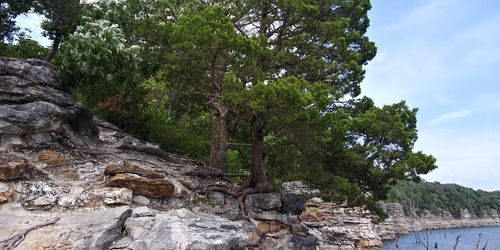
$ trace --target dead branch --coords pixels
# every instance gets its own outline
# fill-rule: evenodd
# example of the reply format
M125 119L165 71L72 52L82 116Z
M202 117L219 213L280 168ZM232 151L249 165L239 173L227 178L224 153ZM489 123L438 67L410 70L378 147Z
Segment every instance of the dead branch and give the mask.
M29 228L22 233L12 236L5 240L1 241L0 242L0 248L7 250L10 250L16 248L25 238L28 233L35 230L54 224L61 219L58 217L48 222L38 225Z
M460 236L457 236L455 244L453 248L453 250L456 250L458 246L459 242L459 238L463 235L458 235Z
M77 151L84 159L89 160L87 156L83 154L83 153L80 149L78 145L67 136L64 136L63 138L70 142Z
M476 248L474 249L479 250L479 248L482 238L482 233L479 233L478 239L476 243Z
M95 163L97 161L91 160L86 160L84 161L67 162L64 163L51 165L48 165L44 168L54 167L58 167L66 165L72 165L85 164L91 162Z
M489 240L485 239L485 244L483 248L482 249L482 250L486 250L486 249L488 245L488 241Z

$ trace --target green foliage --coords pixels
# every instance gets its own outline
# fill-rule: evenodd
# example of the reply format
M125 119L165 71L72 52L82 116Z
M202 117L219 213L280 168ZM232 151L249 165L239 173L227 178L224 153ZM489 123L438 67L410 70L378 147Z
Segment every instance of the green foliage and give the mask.
M378 199L383 199L390 185L399 179L404 180L419 180L418 175L427 173L436 167L434 158L421 152L413 152L412 149L417 138L416 121L416 109L409 109L404 102L385 106L381 108L375 107L370 99L364 98L355 103L348 109L341 111L332 121L330 141L325 142L328 150L323 159L326 169L335 175L343 176L353 182L358 183L364 192L369 193Z
M18 34L17 43L15 44L8 44L0 45L0 55L3 56L17 58L30 59L28 58L44 59L47 53L48 53L48 49L42 46L36 41L29 38L22 33Z
M461 214L461 210L466 209L471 213L479 217L482 217L491 213L491 210L500 210L500 191L490 192L463 187L456 184L443 184L436 182L422 182L418 183L405 181L401 181L392 187L388 195L387 201L400 203L406 215L410 215L414 214L418 215L428 211L433 214L440 215L445 211L449 212L456 218L460 218Z
M66 84L66 88L75 89L86 93L81 93L87 100L80 100L92 107L96 106L98 102L111 95L117 93L116 89L122 88L129 83L135 83L137 74L138 64L141 59L138 55L140 47L136 45L127 45L120 28L106 20L99 20L95 21L83 19L87 21L85 25L78 28L63 45L61 49L60 73Z
M0 44L4 44L13 41L15 33L18 29L15 24L15 18L16 14L8 4L9 3L2 3L4 2L0 3Z
M103 0L82 6L83 23L63 44L57 62L66 87L100 116L111 121L142 139L157 143L164 149L194 156L205 161L209 159L211 128L221 104L228 108L228 133L231 142L246 144L250 142L252 121L259 120L262 124L266 171L271 183L277 186L284 181L302 179L321 189L323 198L354 205L365 204L377 211L376 201L383 198L391 185L398 180L416 180L436 167L434 158L421 152L412 152L417 136L416 109L409 108L404 102L377 108L370 98L357 98L364 75L363 66L374 57L377 47L365 36L369 23L367 12L370 8L369 0L339 1L333 0L253 1L192 1ZM227 169L233 172L250 171L251 148L239 147L228 150Z
M42 27L45 31L45 35L52 40L59 39L63 40L67 36L73 33L80 21L81 5L79 0L34 0L33 7L34 11L44 15L47 20L43 24L42 22Z

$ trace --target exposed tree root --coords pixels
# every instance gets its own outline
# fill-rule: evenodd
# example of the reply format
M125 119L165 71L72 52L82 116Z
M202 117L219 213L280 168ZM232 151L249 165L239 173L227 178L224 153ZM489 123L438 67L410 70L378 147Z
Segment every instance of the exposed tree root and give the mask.
M227 187L219 186L210 186L205 190L211 191L215 191L223 193L230 195L234 197L238 200L240 210L246 215L246 211L245 200L248 195L258 193L267 193L275 191L270 184L266 181L257 183L251 179L253 179L251 174L240 187L236 192Z
M59 221L60 217L58 217L48 222L29 228L22 233L12 236L5 240L1 241L0 242L0 247L1 249L10 250L15 248L25 239L26 235L30 232L47 226L52 225Z
M191 172L190 172L185 175L196 176L205 178L212 177L217 177L229 182L233 181L227 177L246 177L247 175L248 174L240 173L225 173L222 171L218 169L207 167L199 167L197 168Z
M205 189L208 191L214 191L223 193L234 197L237 198L239 194L238 193L238 192L232 190L227 187L217 186L209 186Z

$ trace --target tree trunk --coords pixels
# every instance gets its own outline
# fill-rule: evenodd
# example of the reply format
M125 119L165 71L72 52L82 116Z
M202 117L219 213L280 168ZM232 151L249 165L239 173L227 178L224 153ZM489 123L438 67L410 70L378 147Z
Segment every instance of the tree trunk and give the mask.
M54 57L58 50L59 46L61 42L61 37L56 35L53 41L51 49L47 55L45 59L45 61L50 62Z
M245 182L242 187L250 189L249 191L253 193L270 192L272 191L272 187L269 183L267 179L265 167L264 162L265 158L264 137L264 131L266 124L262 119L258 117L254 117L252 120L251 135L252 152L251 161L252 169L250 174Z
M213 117L212 131L211 136L211 155L210 166L220 170L226 173L226 160L228 145L228 114L229 112L227 107L219 103L213 103L214 108Z

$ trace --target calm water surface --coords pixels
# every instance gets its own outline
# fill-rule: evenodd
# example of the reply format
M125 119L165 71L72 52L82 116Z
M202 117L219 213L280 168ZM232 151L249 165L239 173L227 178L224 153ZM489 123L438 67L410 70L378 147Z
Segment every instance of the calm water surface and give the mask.
M425 232L415 232L400 237L399 240L388 241L384 242L383 250L396 250L427 249L421 244L417 244L416 241L420 238L423 243L426 244L426 240L428 235L429 249L435 250L435 244L437 241L437 249L452 250L455 244L457 236L461 235L457 249L464 250L475 250L479 237L480 232L482 234L481 241L479 245L479 249L483 249L487 241L487 245L485 249L492 250L500 250L500 227L480 227L476 228L466 228L450 229L432 230Z

